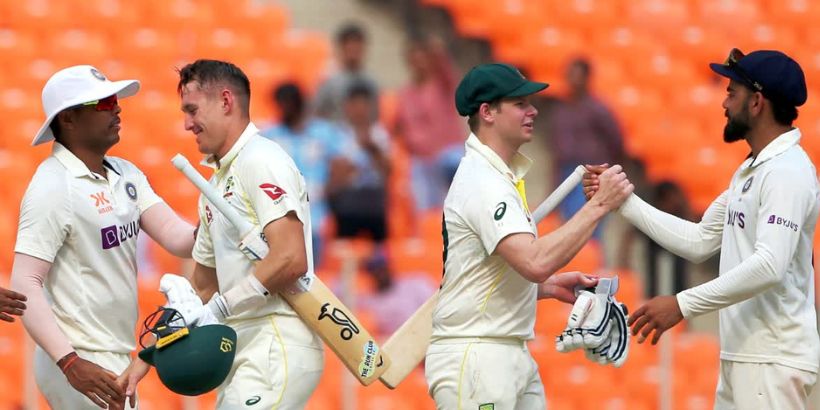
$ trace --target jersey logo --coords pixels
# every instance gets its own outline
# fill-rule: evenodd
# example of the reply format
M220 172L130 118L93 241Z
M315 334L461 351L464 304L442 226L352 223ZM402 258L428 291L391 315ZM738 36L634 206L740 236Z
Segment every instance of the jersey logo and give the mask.
M230 176L229 176L226 182L224 192L222 197L226 199L233 195L232 189L233 189L234 184L234 180L232 175Z
M207 205L205 205L205 212L206 220L206 224L209 225L213 222L213 215L211 210L209 206Z
M751 186L754 176L750 176L745 182L742 188L742 193L746 193L749 189Z
M745 229L745 215L743 212L734 210L728 207L727 212L727 220L726 225L733 226L737 226L742 229Z
M113 206L111 206L110 202L105 196L105 191L102 191L95 194L89 195L95 201L94 205L97 209L99 214L103 214L109 212L113 210Z
M260 402L261 401L261 397L259 396L252 396L252 397L245 401L245 405L248 406L252 406Z
M120 246L123 243L130 239L138 236L140 229L138 221L133 221L121 226L113 225L101 229L101 245L103 250L105 250Z
M494 214L494 220L498 221L502 219L505 214L507 207L507 206L506 202L500 202L496 207Z
M266 195L268 195L272 200L276 201L278 200L287 193L281 188L275 185L269 183L265 183L258 186L264 191Z
M796 232L798 231L799 225L787 219L772 214L768 218L767 224L771 224L780 225L792 230Z
M480 404L478 408L478 410L494 410L494 403L487 403L483 404Z
M126 193L131 200L136 201L137 199L137 190L134 184L128 181L125 185L125 189Z

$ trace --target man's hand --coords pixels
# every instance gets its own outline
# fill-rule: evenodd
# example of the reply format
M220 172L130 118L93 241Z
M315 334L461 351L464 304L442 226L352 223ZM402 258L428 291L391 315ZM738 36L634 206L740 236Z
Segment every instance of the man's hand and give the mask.
M0 320L10 322L14 322L14 319L11 315L21 316L26 308L25 302L27 299L25 295L0 287Z
M572 304L576 302L575 288L586 288L594 286L598 283L598 276L585 274L581 272L574 271L572 272L565 272L551 275L547 280L539 285L538 299L553 298L562 302Z
M105 409L118 409L123 407L125 398L123 390L117 383L115 374L87 360L77 357L66 369L64 373L72 387L87 397L99 407Z
M587 200L591 199L599 188L600 183L599 179L599 175L609 168L609 164L606 163L598 165L584 165L587 171L583 176L582 183L583 191Z
M136 387L140 380L142 380L150 369L150 365L143 361L139 357L135 357L127 369L118 377L116 381L120 388L124 390L130 407L134 408L136 405Z
M608 211L616 210L629 196L634 190L634 186L627 178L620 165L615 165L603 171L598 177L598 186L588 202L601 207Z
M642 306L630 317L628 325L632 327L632 335L638 336L638 343L641 343L648 338L651 332L655 331L651 342L654 346L664 332L683 320L683 316L675 296L659 296L652 299Z

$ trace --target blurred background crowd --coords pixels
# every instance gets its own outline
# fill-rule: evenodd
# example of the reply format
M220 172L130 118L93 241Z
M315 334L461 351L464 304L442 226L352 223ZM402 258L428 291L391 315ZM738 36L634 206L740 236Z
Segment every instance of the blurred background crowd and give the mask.
M198 159L193 137L183 129L176 91L176 68L198 58L226 59L240 66L251 79L251 119L294 158L309 187L317 273L353 306L366 326L384 340L438 288L442 270L441 205L464 149L468 125L454 110L454 89L465 71L480 62L501 61L516 64L527 77L552 84L533 101L538 110L535 141L523 148L536 162L527 179L528 202L537 204L580 163L622 163L640 195L664 211L696 221L746 154L742 145L722 143L724 84L707 69L708 62L722 62L731 48L784 50L804 66L810 97L797 122L806 136L802 144L813 158L820 158L820 105L816 102L820 69L820 5L808 0L504 0L490 3L462 0L238 0L148 0L142 1L0 0L0 157L4 194L0 198L0 286L8 284L20 199L37 164L49 154L49 148L28 146L43 117L39 94L48 76L72 64L93 64L111 79L137 78L144 85L138 95L123 102L121 141L110 153L130 159L145 172L158 194L183 216L195 222L197 191L169 165L176 152ZM552 340L563 328L569 307L548 301L539 303L536 338L530 346L541 370L551 409L700 409L711 408L718 362L714 315L675 329L664 347L633 345L626 367L617 370L594 365L575 354L557 354ZM566 269L621 276L619 298L633 308L645 297L679 291L716 275L716 260L693 266L661 249L648 238L612 215ZM396 391L352 385L337 360L328 353L326 373L310 408L411 409L432 407L421 372L413 375ZM30 345L19 323L0 328L0 410L43 407L30 376ZM186 272L192 265L168 255L142 234L139 249L142 317L163 302L156 283L163 272ZM212 396L186 400L167 392L153 374L140 385L143 409L212 408ZM541 235L551 231L584 204L580 188L538 226Z

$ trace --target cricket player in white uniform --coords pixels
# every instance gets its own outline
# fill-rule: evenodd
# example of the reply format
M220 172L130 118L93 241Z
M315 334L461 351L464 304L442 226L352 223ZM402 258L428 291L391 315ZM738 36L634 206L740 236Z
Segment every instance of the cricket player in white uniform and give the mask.
M217 409L271 408L282 409L302 409L317 386L324 366L323 348L319 338L279 295L280 291L289 289L298 277L313 269L310 218L307 191L304 179L292 160L279 145L261 136L249 117L250 87L246 75L234 64L211 60L198 60L180 70L179 90L186 129L195 133L199 151L207 155L202 164L215 170L210 181L243 218L262 228L271 252L256 265L237 247L241 233L202 195L199 204L200 226L193 253L196 264L191 282L200 297L193 306L173 303L171 295L190 286L185 278L166 274L163 280L172 307L178 309L188 321L203 324L219 322L229 325L237 331L237 352L230 374L218 390Z
M181 257L191 257L194 227L182 220L155 194L143 173L129 161L104 155L119 139L121 109L117 100L136 94L140 84L134 80L111 82L92 66L80 65L60 70L49 79L42 92L43 107L47 118L31 144L36 145L54 140L52 154L40 164L22 200L12 275L12 288L28 297L28 307L22 318L25 328L37 344L34 361L35 378L40 389L53 409L122 408L128 395L130 407L135 407L135 385L149 369L146 363L129 357L135 346L135 327L138 315L136 249L137 235L143 230L170 252Z
M799 144L801 132L791 124L797 116L797 108L807 100L805 78L797 62L779 51L755 51L745 56L735 48L724 64L710 64L713 71L730 79L723 105L728 119L724 132L725 142L745 140L751 149L750 155L735 172L728 188L710 206L699 223L684 221L655 209L633 194L620 211L629 221L670 251L697 262L721 251L719 278L671 296L656 297L633 313L630 323L641 343L654 331L651 343L655 344L663 332L684 319L719 310L721 352L720 374L715 401L715 409L804 409L815 382L820 361L820 340L816 325L812 244L818 213L820 191L814 165ZM584 183L586 192L595 192L595 174L587 174ZM600 167L589 167L598 173Z
M590 237L597 223L606 213L620 205L634 189L617 165L601 177L601 188L596 196L567 223L547 236L537 239L537 231L527 205L522 180L531 161L518 152L519 147L530 140L537 111L530 103L529 96L546 88L547 84L528 81L513 67L503 64L486 64L474 68L464 77L456 91L456 106L461 115L468 116L472 133L466 140L466 154L459 166L444 204L443 227L444 251L444 275L438 303L434 311L432 340L426 356L425 371L430 393L439 409L544 409L546 404L537 365L528 352L526 342L533 339L537 299L554 298L571 303L575 300L573 289L576 285L593 286L597 280L577 272L554 274L576 254Z

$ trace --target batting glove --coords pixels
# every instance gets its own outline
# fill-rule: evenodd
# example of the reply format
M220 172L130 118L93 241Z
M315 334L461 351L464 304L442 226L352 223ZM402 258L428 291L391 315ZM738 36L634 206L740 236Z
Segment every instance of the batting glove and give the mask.
M223 322L228 315L227 308L224 300L219 293L215 293L211 300L207 304L203 304L190 283L187 279L179 275L165 273L160 280L160 291L166 296L167 302L166 307L177 310L185 320L187 325L204 326Z
M608 364L612 364L616 367L620 367L626 360L628 353L630 334L629 329L627 325L628 317L626 305L619 302L612 296L609 301L612 305L610 318L611 328L609 339L599 347L585 350L586 357L592 361L603 365Z
M556 339L556 349L560 352L567 352L582 348L595 348L601 346L609 337L611 322L610 318L612 306L609 302L610 292L617 290L617 278L601 278L595 289L595 293L585 290L578 291L577 299L569 316L567 326L563 332Z

